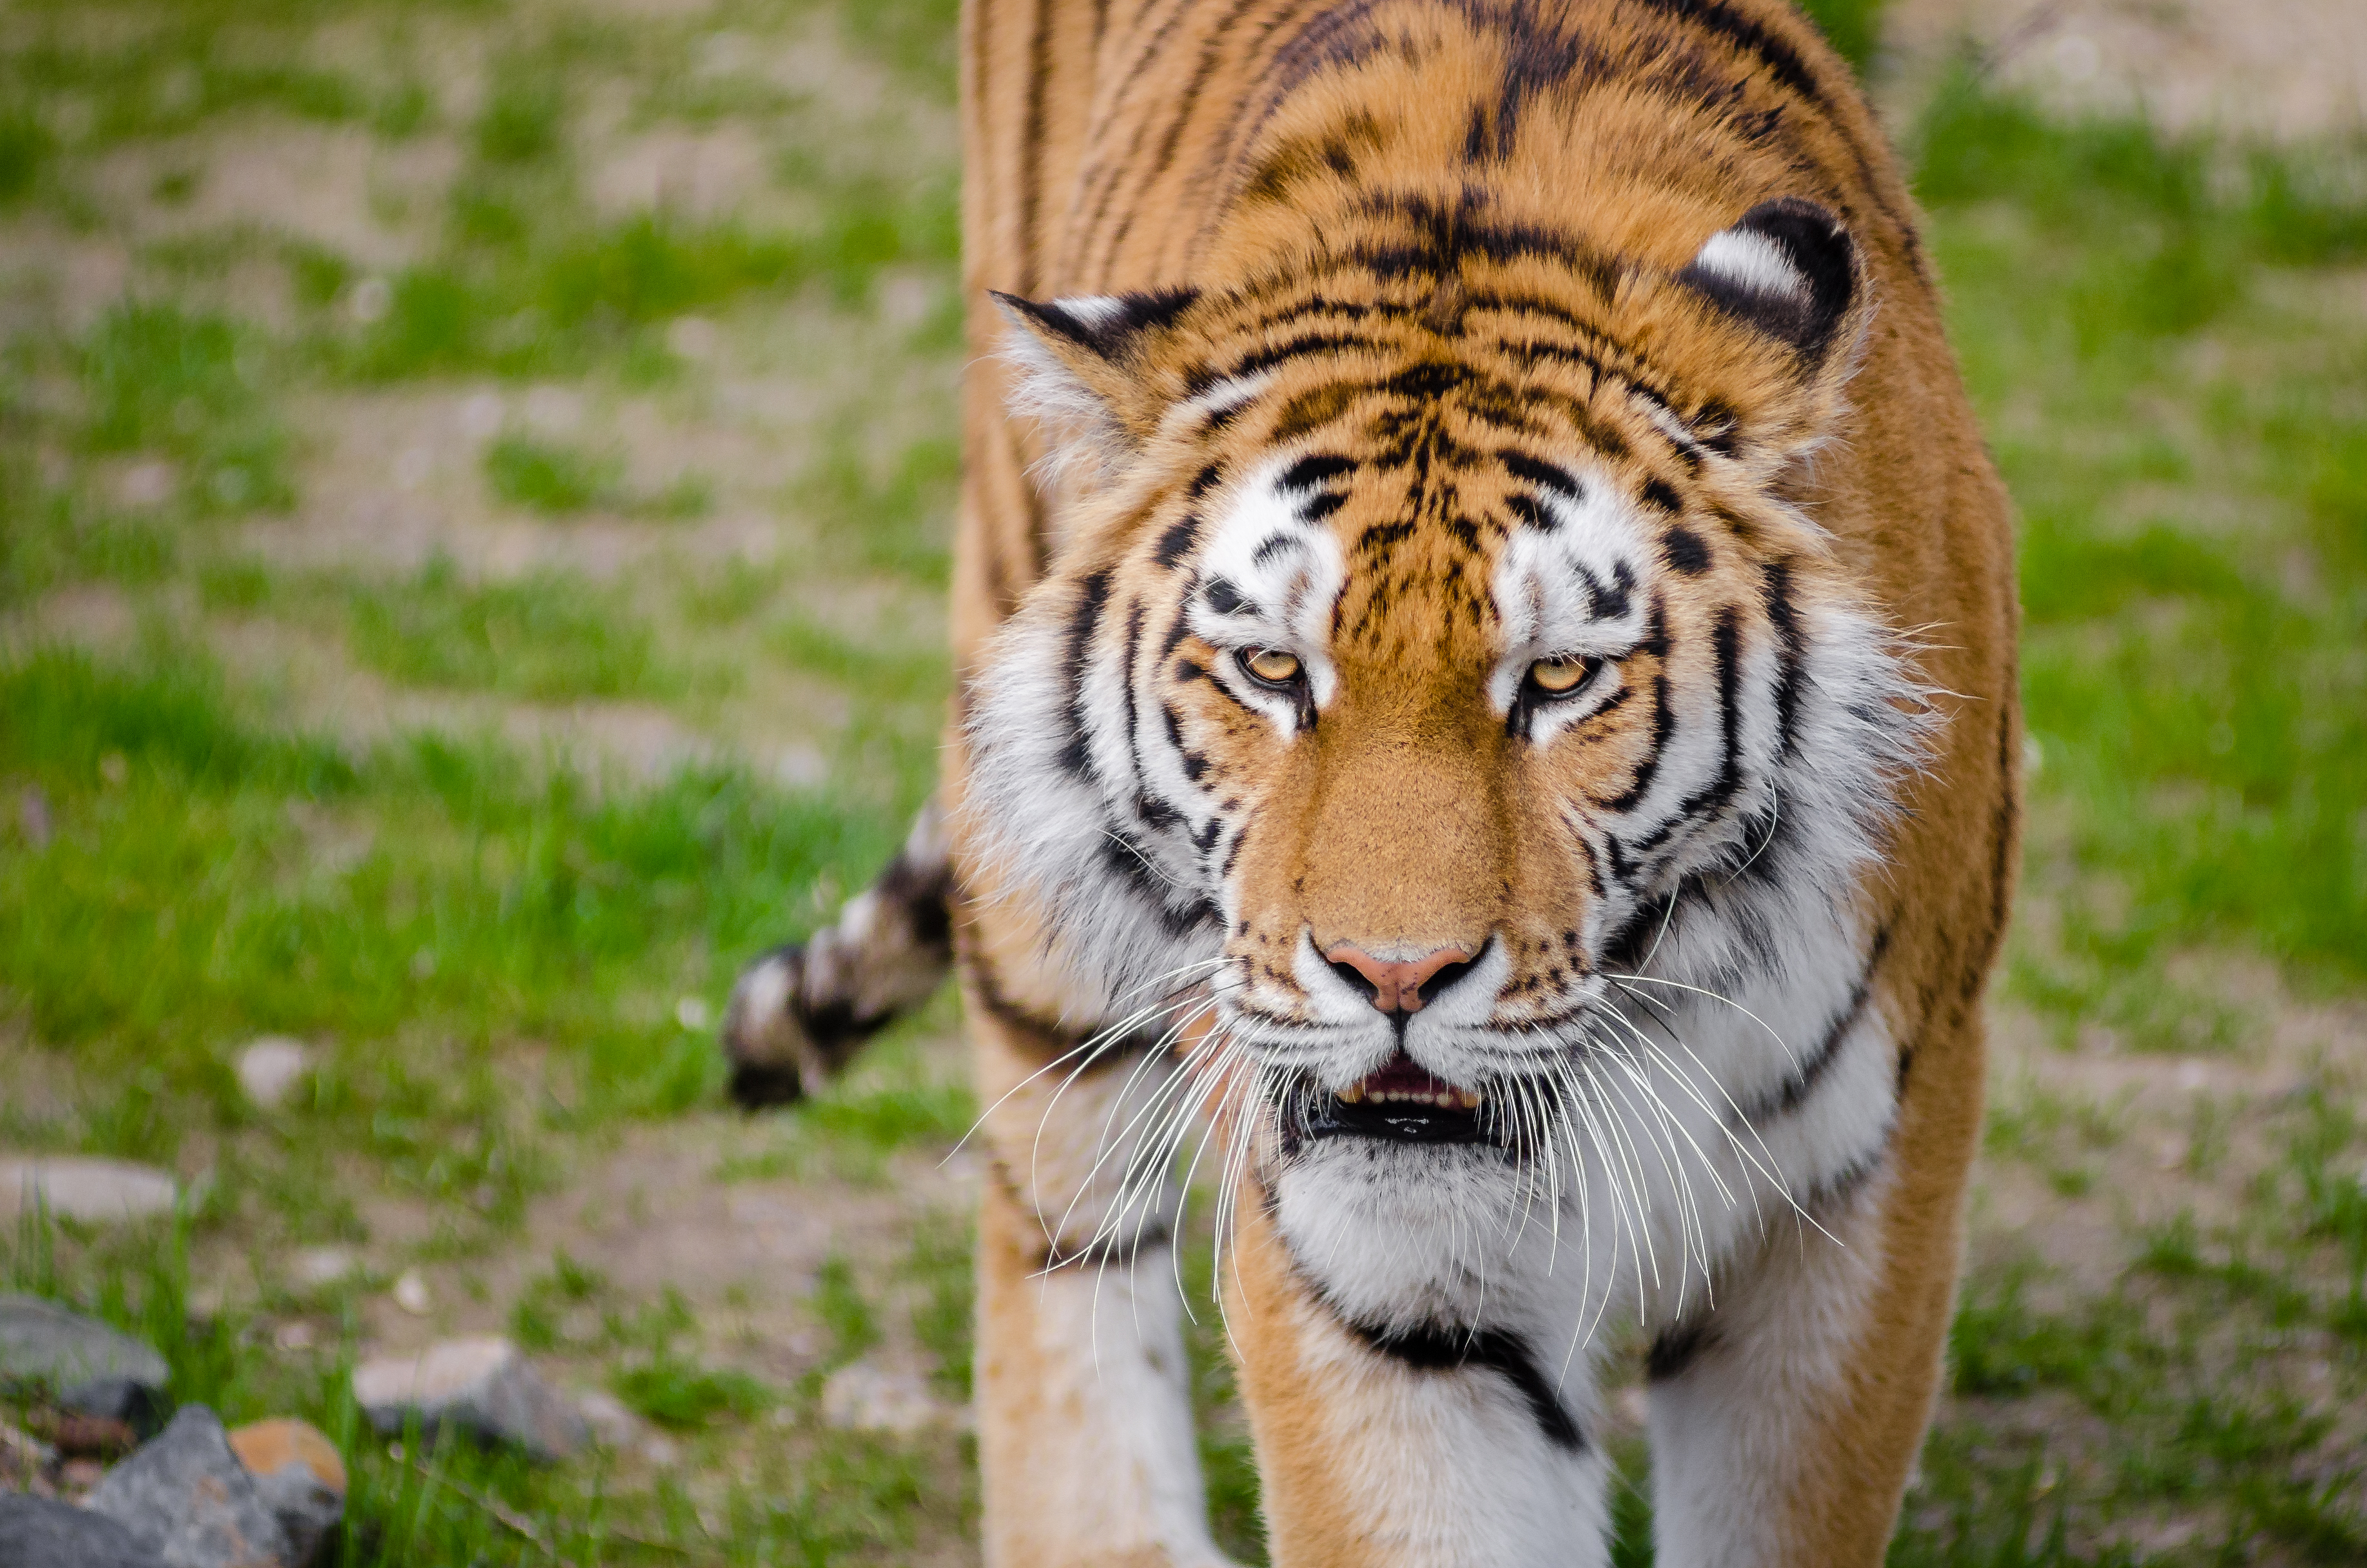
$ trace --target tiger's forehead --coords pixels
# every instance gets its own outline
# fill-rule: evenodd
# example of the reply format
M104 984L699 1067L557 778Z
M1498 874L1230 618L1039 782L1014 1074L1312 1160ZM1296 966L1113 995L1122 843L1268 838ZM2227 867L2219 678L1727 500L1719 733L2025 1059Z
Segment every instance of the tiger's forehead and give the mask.
M1238 635L1285 638L1302 649L1319 647L1342 663L1393 668L1444 658L1458 663L1522 651L1582 651L1636 620L1641 586L1659 561L1652 530L1618 476L1580 441L1500 440L1485 449L1456 441L1415 439L1409 449L1356 452L1357 442L1317 437L1292 451L1265 454L1218 498L1201 555L1198 593Z

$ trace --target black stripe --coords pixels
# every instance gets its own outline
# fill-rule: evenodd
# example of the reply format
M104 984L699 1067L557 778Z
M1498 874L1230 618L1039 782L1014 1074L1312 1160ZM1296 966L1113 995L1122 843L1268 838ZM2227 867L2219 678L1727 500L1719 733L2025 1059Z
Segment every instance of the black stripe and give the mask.
M1670 527L1663 538L1664 551L1672 569L1685 575L1697 575L1707 570L1712 562L1707 546L1701 537L1691 529L1682 526ZM1771 614L1774 613L1771 604Z
M1583 500L1584 492L1580 483L1566 471L1556 465L1517 451L1509 450L1500 454L1500 460L1513 474L1533 485L1562 495L1574 502Z
M1642 0L1646 6L1723 38L1739 52L1756 56L1778 81L1829 117L1831 108L1823 87L1797 51L1758 22L1738 14L1717 0Z
M1670 697L1670 685L1662 652L1663 667L1654 676L1655 705L1652 743L1629 788L1619 796L1603 803L1607 810L1623 812L1634 810L1653 784L1667 746L1673 734L1675 718ZM1664 609L1656 598L1653 613L1650 641L1657 642L1665 650Z
M1415 1369L1427 1372L1454 1371L1477 1367L1495 1371L1505 1377L1523 1398L1542 1435L1556 1447L1573 1452L1584 1452L1585 1436L1562 1404L1554 1387L1544 1377L1524 1340L1510 1332L1490 1329L1459 1332L1425 1325L1409 1328L1377 1329L1353 1324L1348 1325L1375 1350Z
M1154 559L1161 567L1171 569L1178 565L1195 546L1200 519L1196 513L1189 513L1163 531L1154 552Z
M1113 826L1106 831L1101 846L1100 858L1104 867L1117 874L1156 915L1165 934L1172 939L1195 934L1218 919L1218 910L1205 898L1196 898L1183 909L1174 908L1166 899L1171 886L1151 869L1148 846Z
M1718 773L1709 785L1686 798L1676 809L1679 820L1696 821L1717 815L1731 800L1741 786L1739 723L1739 631L1734 609L1722 610L1714 636L1720 706L1721 759Z
M1779 672L1775 693L1778 726L1778 756L1788 758L1794 755L1796 723L1804 676L1805 647L1793 593L1793 581L1788 562L1779 561L1767 564L1762 571L1765 608L1778 641Z
M1707 1312L1668 1328L1656 1336L1647 1355L1645 1369L1648 1381L1665 1382L1683 1376L1716 1341L1714 1322Z
M1353 472L1356 465L1352 459L1334 454L1317 454L1301 458L1285 470L1277 482L1279 489L1289 491L1316 488L1342 474Z
M1111 579L1108 571L1096 571L1082 580L1077 602L1070 612L1063 677L1069 688L1065 712L1069 733L1055 759L1063 769L1080 779L1090 780L1093 776L1084 705L1084 678L1091 653L1091 644L1106 605Z
M1860 975L1847 1002L1828 1026L1813 1052L1799 1063L1772 1095L1761 1098L1742 1113L1739 1125L1757 1127L1773 1117L1789 1114L1806 1102L1829 1070L1846 1036L1863 1017L1869 1004L1877 972L1886 954L1891 937L1891 927L1886 925L1878 929Z

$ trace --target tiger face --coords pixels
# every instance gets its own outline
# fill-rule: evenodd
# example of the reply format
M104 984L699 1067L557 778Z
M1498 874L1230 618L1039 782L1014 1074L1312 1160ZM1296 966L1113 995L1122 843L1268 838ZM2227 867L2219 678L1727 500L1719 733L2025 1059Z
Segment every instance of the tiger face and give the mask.
M1689 267L1542 297L1515 259L1477 256L1445 278L1316 267L1262 290L1004 303L1018 325L1025 403L1059 429L1060 553L973 674L968 712L970 881L1028 907L1046 945L1116 1026L1174 994L1206 1029L1201 1054L1258 1131L1288 1233L1353 1197L1380 1223L1514 1197L1587 1101L1587 1076L1641 1040L1633 1015L1694 994L1740 994L1756 976L1818 971L1809 949L1858 940L1852 901L1918 744L1920 701L1890 635L1874 621L1802 496L1868 313L1848 237L1821 209L1779 201L1706 239ZM1701 1096L1746 1096L1779 1063L1766 1042L1727 1029L1698 1063Z

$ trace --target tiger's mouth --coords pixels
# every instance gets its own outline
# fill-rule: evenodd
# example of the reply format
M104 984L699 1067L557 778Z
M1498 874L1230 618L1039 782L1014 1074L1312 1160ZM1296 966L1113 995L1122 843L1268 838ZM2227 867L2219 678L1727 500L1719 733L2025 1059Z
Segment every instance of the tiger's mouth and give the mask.
M1376 1071L1333 1095L1311 1096L1301 1109L1300 1134L1308 1142L1338 1137L1363 1137L1419 1143L1497 1142L1489 1104L1481 1093L1438 1079L1400 1050Z

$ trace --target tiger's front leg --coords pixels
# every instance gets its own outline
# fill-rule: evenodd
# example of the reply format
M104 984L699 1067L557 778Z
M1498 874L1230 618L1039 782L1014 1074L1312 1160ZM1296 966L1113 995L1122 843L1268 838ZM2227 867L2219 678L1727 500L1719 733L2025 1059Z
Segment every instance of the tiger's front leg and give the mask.
M1035 1007L1005 972L971 960L963 974L987 1159L980 1219L976 1379L986 1562L1003 1568L1126 1564L1130 1568L1219 1568L1226 1561L1209 1538L1193 1421L1172 1229L1179 1208L1172 1183L1140 1165L1146 1141L1189 1113L1188 1092L1156 1026L1102 1043Z

